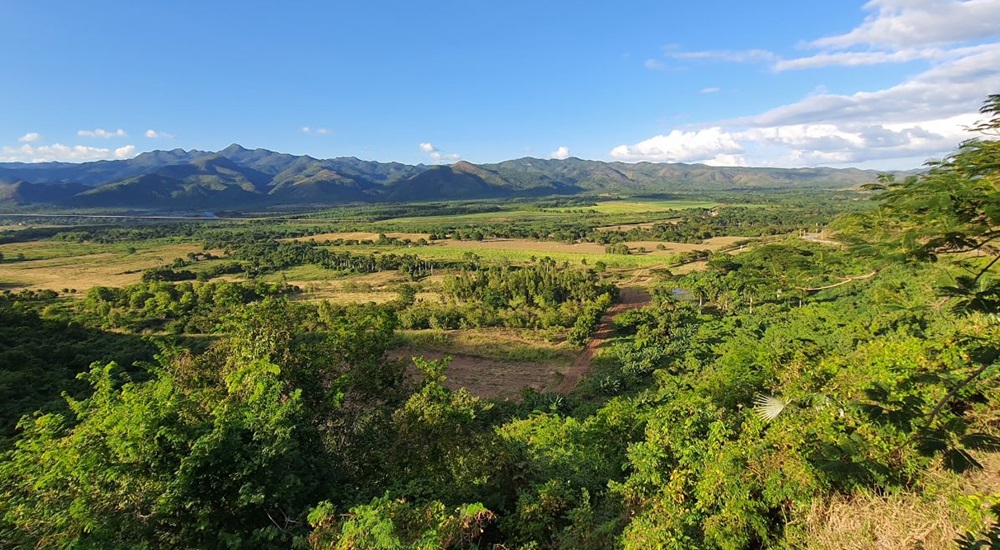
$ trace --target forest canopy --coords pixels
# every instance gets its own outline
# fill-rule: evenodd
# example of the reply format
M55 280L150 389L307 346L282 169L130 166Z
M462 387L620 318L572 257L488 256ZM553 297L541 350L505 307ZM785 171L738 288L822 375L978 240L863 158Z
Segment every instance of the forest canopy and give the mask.
M800 238L801 229L827 214L822 207L796 221L744 210L705 209L678 220L607 231L708 238L730 226L726 235L762 237L768 227L797 227L787 234L724 251L696 253L698 268L682 273L649 269L651 304L614 314L605 349L589 375L571 394L526 391L516 400L485 399L448 385L448 361L389 354L405 331L499 329L557 330L576 351L588 342L626 283L593 266L536 258L518 265L471 256L452 262L426 260L415 241L405 254L384 254L376 247L401 245L385 237L361 252L297 241L281 235L211 233L204 249L223 250L237 280L184 276L197 254L125 288L96 286L65 304L48 295L7 293L0 301L4 398L34 384L41 394L4 402L5 440L0 462L0 542L9 547L132 548L398 548L637 549L842 547L851 534L831 531L830 518L866 501L877 525L925 523L922 513L945 513L952 523L913 543L979 548L1000 544L1000 488L987 474L1000 466L1000 276L1000 95L992 95L982 107L981 138L970 140L922 174L899 181L888 175L864 189L865 205L836 217L824 237ZM264 277L303 265L343 274L394 272L406 277L395 300L347 305L299 299L300 288ZM437 285L438 301L419 301L416 284ZM561 238L595 242L604 230L587 229ZM82 372L65 385L71 365Z

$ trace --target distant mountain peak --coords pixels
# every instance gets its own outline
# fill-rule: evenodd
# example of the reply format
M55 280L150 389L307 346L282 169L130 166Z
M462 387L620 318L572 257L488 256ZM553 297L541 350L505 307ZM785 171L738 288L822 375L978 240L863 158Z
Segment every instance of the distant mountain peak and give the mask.
M219 151L218 153L224 156L228 154L233 154L243 152L248 152L250 151L239 144L233 143L224 149Z
M613 192L627 194L697 191L746 191L771 188L844 189L876 180L877 171L827 168L795 169L712 167L701 164L601 162L572 157L564 160L527 157L490 164L476 164L462 159L450 165L408 165L396 162L385 163L349 157L321 159L258 148L250 150L235 142L219 152L177 149L146 152L131 159L82 163L0 163L0 201L21 204L44 203L67 207L139 208L157 210L258 207L277 205L334 205L354 202L469 199Z

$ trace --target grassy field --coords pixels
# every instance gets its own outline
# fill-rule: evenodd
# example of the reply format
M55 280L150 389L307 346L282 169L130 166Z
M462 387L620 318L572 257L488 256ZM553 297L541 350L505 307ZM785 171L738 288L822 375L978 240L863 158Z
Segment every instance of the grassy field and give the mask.
M325 300L340 303L384 303L397 299L399 295L397 288L399 284L411 282L407 276L397 271L390 271L367 274L339 276L334 272L315 266L301 266L264 276L263 280L271 282L283 282L297 286L303 291L297 298L302 300L315 302ZM432 292L421 292L416 295L417 300L436 301L440 299L440 295ZM432 283L426 278L422 281L426 284Z
M525 224L540 223L562 220L579 221L582 216L588 220L597 221L604 225L611 225L619 222L624 223L659 221L672 218L681 210L711 208L719 206L719 202L694 200L607 200L588 205L540 209L509 210L452 215L410 216L376 222L370 226L377 230L405 232L420 232L429 227L451 226L458 227L511 223Z
M143 270L165 265L192 252L202 252L202 246L166 240L118 244L105 244L42 240L0 245L0 251L8 260L0 264L0 284L9 289L27 288L59 290L69 288L85 291L94 286L122 286L139 282ZM627 243L634 252L629 255L606 254L603 245L592 243L571 244L523 239L488 239L481 241L442 240L426 247L382 246L331 247L335 250L351 250L363 253L378 251L382 253L413 254L423 258L445 261L463 261L472 253L484 262L505 261L518 264L546 257L573 265L594 265L599 261L614 269L644 269L668 266L676 262L678 255L693 250L720 250L744 239L736 237L720 237L697 244L639 241ZM288 282L309 290L313 299L383 302L393 299L396 292L375 291L370 293L343 290L343 281L351 280L377 287L404 282L406 277L396 272L370 275L373 279L347 277L315 265L304 265L267 275L266 280ZM314 236L317 243L339 239L376 239L377 233L352 232L348 233L328 233ZM198 272L226 259L200 261L187 268ZM424 234L391 234L399 238L421 238ZM10 261L22 254L25 260ZM640 246L647 252L638 253Z
M188 253L202 251L201 245L145 242L128 245L114 244L79 243L59 241L35 241L35 242L0 245L0 252L7 258L14 258L19 254L24 254L24 261L5 261L0 264L0 281L5 288L18 289L22 288L55 290L72 289L83 291L95 286L125 286L139 281L143 270L168 264L176 258L184 258Z
M122 286L138 282L144 270L169 264L174 260L202 250L200 244L182 242L178 237L110 244L42 239L35 241L1 244L0 251L7 260L0 264L0 285L8 289L73 289L84 291L94 286ZM645 270L675 264L680 254L694 250L717 250L729 246L739 238L718 238L701 244L630 242L631 255L607 254L603 245L592 243L572 244L521 239L488 239L481 241L440 240L428 246L358 246L333 248L342 251L413 254L426 259L459 262L474 254L484 263L495 262L527 263L544 257L578 266L603 262L608 268L620 270ZM617 220L626 225L632 220L668 219L680 209L717 207L717 202L692 200L602 200L590 206L543 209L528 207L522 210L439 216L410 216L368 224L365 230L345 232L326 232L294 240L322 243L338 240L376 240L382 231L389 237L414 240L430 237L425 228L431 227L540 222L583 218L612 228ZM364 281L308 264L265 276L267 280L289 282L305 289L310 300L328 299L340 301L387 301L395 298L397 292L385 287L402 281ZM223 260L208 260L192 264L187 269L202 271ZM276 221L284 227L308 226L310 220ZM343 287L346 279L368 284L371 290Z
M373 226L378 227L390 227L397 231L403 231L408 227L421 228L431 226L435 227L446 226L468 226L482 224L494 224L516 222L522 223L541 222L568 218L568 213L560 211L518 210L489 212L466 214L433 216L403 217L377 222Z
M384 253L413 254L423 258L451 261L464 260L470 252L485 261L508 261L512 263L526 263L546 256L556 261L579 265L585 261L589 266L601 261L609 267L622 268L644 268L670 265L676 261L678 254L695 250L720 250L746 238L737 237L717 237L699 244L638 241L625 243L634 251L631 255L606 254L604 245L593 243L578 243L572 244L524 239L486 239L482 241L458 241L450 239L438 241L431 245L416 247L396 246L374 247L334 247L333 250L354 250L360 252L376 250ZM645 248L645 253L637 252L640 247ZM655 249L662 244L663 250Z
M597 202L595 206L587 207L572 207L547 209L547 211L560 212L579 211L577 210L592 211L604 214L629 214L660 213L688 209L708 209L716 207L720 203L709 201L679 200L615 200Z
M400 254L414 254L422 258L450 261L460 261L466 259L467 253L473 253L485 262L506 261L513 263L526 263L546 256L558 262L568 262L574 265L580 265L584 259L590 265L594 265L598 260L610 267L646 267L669 264L673 258L667 254L617 255L604 253L602 246L600 253L584 248L577 250L561 250L549 245L557 244L540 242L532 246L524 246L520 243L489 245L490 241L477 242L471 241L449 241L423 247L367 247L357 251L370 251L374 250ZM531 243L535 241L525 241Z

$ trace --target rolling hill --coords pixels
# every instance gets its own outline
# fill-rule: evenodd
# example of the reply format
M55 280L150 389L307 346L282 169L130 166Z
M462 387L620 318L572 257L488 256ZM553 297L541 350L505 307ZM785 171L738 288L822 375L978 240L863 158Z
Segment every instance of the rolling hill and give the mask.
M0 205L44 205L66 208L78 207L172 211L194 209L260 207L275 205L320 206L359 202L441 200L605 193L633 193L760 190L767 189L845 189L875 180L877 172L868 170L821 168L778 169L774 168L716 167L697 164L603 162L571 158L563 160L525 158L479 165L464 161L449 165L411 165L360 160L353 157L322 159L257 149L250 150L234 144L218 152L179 149L143 153L132 159L83 163L0 163Z

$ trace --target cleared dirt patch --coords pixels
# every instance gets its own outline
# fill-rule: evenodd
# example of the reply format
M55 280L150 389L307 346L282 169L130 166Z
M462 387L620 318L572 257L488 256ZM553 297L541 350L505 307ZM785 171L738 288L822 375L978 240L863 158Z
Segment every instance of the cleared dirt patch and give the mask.
M453 357L446 373L448 379L446 386L453 389L464 387L473 394L483 398L520 399L525 387L540 391L557 385L575 359L576 351L563 342L560 335L555 335L557 341L549 341L541 332L527 329L481 328L449 331L437 330L401 331L402 346L389 353L391 357L400 358L407 362L415 355L430 359L440 359L446 356Z
M453 330L430 329L420 330L402 330L397 333L403 343L402 348L473 356L505 363L524 363L569 366L575 359L577 354L575 349L565 343L565 329L552 329L540 330L490 327L484 328Z
M523 390L528 387L540 391L560 380L560 373L552 367L536 363L518 363L504 362L468 355L447 353L436 351L402 349L390 352L390 357L407 360L414 356L440 360L447 356L452 357L446 372L447 379L444 385L450 389L464 388L474 395L488 399L519 399Z
M559 393L567 394L573 391L579 383L581 379L591 371L591 365L595 352L613 336L614 331L612 320L615 316L627 310L641 308L651 303L651 297L645 289L634 287L621 288L619 300L604 316L600 322L592 338L584 350L573 364L565 373L561 380L552 391Z
M693 262L689 262L673 268L670 268L671 273L677 275L681 275L696 271L702 271L706 269L708 265L708 262L703 260Z

